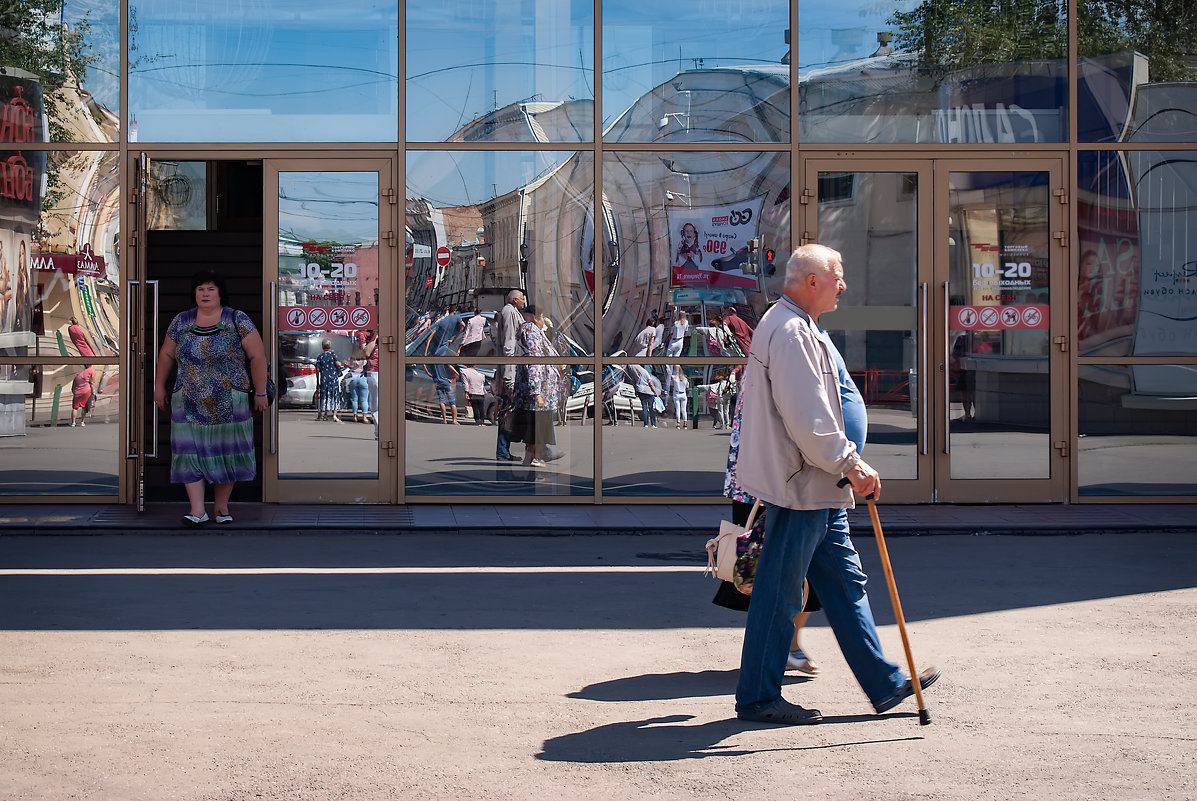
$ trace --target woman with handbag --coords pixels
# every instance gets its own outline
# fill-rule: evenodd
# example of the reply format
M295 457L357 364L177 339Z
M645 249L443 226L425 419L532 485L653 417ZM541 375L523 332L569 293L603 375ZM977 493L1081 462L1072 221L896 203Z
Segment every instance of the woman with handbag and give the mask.
M265 411L269 404L266 357L260 334L246 313L224 305L227 294L223 279L212 269L194 274L191 284L196 306L177 315L169 326L160 350L153 399L160 410L170 409L172 450L170 482L184 484L191 508L183 518L184 525L197 526L209 521L205 506L206 483L213 485L215 519L218 524L232 523L228 502L235 482L253 479L256 474L252 413ZM177 363L178 375L170 393L165 386L171 370Z
M514 408L509 414L511 441L522 441L525 445L523 466L544 467L551 458L550 448L555 444L553 421L560 392L560 366L555 364L529 365L520 364L516 368L515 389L512 401ZM522 356L558 356L557 352L544 334L541 324L543 320L532 305L528 303L522 310L525 321L516 332L516 353Z

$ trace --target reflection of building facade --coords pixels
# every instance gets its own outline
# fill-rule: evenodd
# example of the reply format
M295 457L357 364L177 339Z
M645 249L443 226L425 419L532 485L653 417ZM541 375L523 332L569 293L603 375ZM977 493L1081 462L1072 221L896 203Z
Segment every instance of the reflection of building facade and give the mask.
M844 253L850 289L825 323L875 413L874 453L906 501L1058 501L1129 496L1193 499L1191 450L1197 361L1194 80L1158 80L1159 63L1130 41L1068 65L1061 40L1015 61L934 63L885 31L871 57L854 29L839 29L824 60L711 45L677 43L676 20L626 20L611 6L598 40L574 7L521 15L522 36L496 33L458 8L429 9L402 21L395 6L350 3L340 22L299 11L278 31L274 14L212 23L161 4L145 8L134 45L83 80L58 79L91 63L76 49L72 64L40 75L12 65L0 82L0 262L0 339L4 433L57 437L74 375L91 359L102 369L113 427L88 475L43 486L0 474L0 494L133 498L147 434L144 374L152 369L154 293L207 259L232 269L238 301L255 314L287 369L310 370L301 349L327 335L346 346L381 335L379 438L329 445L300 424L315 389L294 387L285 409L263 423L264 500L310 500L305 449L319 451L344 493L319 497L362 500L718 498L727 441L710 424L743 354L723 327L733 309L751 326L783 290L787 254L807 240L832 244ZM510 289L521 289L540 312L562 375L556 443L566 455L529 480L489 463L496 443L435 428L459 364L454 342L476 306L492 321ZM661 379L682 368L692 386L687 417L708 425L667 443L613 424L644 411L625 376L641 362ZM473 353L491 394L513 360L495 354L493 322ZM337 42L331 79L321 63L294 64L295 41ZM311 308L374 310L370 326L311 324ZM659 323L649 354L633 358L633 342ZM272 322L282 308L304 317L298 328ZM633 64L624 41L651 53L650 65ZM680 312L691 326L683 342L669 342ZM991 496L976 488L988 480L1007 482ZM794 20L795 49L812 34ZM608 94L593 96L597 71Z

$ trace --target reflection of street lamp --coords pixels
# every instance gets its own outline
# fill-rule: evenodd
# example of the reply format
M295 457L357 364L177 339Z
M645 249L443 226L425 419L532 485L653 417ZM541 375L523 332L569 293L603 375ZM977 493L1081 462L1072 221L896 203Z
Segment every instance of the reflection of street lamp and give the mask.
M680 124L685 128L689 129L689 114L680 112L670 112L662 115L658 122L659 129L665 129L669 124L670 118L677 118Z

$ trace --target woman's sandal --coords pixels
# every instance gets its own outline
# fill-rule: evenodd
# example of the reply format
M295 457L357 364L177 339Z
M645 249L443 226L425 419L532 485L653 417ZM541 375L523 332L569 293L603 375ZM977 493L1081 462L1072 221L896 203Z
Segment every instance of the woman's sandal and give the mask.
M218 524L231 524L233 521L233 517L229 514L226 511L225 515L218 512L215 515L215 522Z
M182 522L185 526L194 527L201 525L208 522L209 518L206 512L201 516L196 516L191 514L187 514L182 517Z

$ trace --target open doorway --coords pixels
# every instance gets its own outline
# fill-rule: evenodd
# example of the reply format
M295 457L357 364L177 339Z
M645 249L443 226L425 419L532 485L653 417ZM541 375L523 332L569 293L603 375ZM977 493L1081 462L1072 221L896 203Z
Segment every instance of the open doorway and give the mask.
M175 315L195 305L189 282L196 271L211 268L223 275L230 293L225 304L248 314L260 331L264 332L262 288L263 251L262 246L263 173L261 161L199 161L150 159L146 182L146 280L157 289L157 302L150 305L143 338L150 363ZM145 494L148 502L185 501L184 489L170 484L170 415L157 415L157 453L145 457ZM261 417L255 417L254 435L256 460L259 467L255 480L236 484L231 501L262 501L263 430ZM142 400L147 421L153 421L153 370L147 370Z

